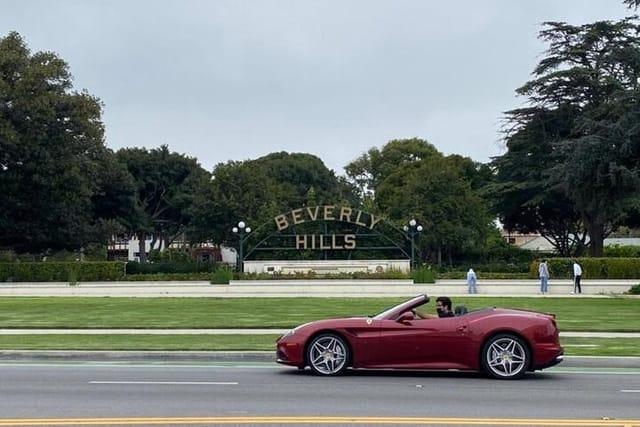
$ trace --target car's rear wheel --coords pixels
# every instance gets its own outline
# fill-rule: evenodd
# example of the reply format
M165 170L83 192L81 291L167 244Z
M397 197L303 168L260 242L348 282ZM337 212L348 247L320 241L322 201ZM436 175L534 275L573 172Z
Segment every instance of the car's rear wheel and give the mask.
M498 379L516 379L521 378L525 375L530 362L530 352L525 342L518 336L511 334L499 334L489 339L483 347L481 357L482 365L484 370L490 377Z
M311 340L307 349L307 359L312 372L319 375L338 375L344 372L348 366L349 354L349 348L344 339L336 334L327 333L319 335Z

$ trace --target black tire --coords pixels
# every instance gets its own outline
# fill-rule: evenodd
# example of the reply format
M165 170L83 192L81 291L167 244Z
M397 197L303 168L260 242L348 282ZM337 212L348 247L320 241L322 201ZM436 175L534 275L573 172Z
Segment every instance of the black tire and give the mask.
M513 334L505 333L493 336L484 344L481 354L481 360L483 371L490 377L496 379L507 379L509 380L522 378L526 373L531 362L531 354L529 348L523 339Z
M330 376L340 375L347 369L350 358L350 352L349 347L345 340L337 334L326 333L317 336L312 339L307 347L307 361L313 373L317 375Z

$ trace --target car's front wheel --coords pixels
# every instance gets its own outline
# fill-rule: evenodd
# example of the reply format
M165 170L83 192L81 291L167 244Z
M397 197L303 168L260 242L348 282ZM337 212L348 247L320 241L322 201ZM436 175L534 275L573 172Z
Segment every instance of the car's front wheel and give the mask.
M307 359L312 372L319 375L338 375L342 373L347 369L349 357L349 348L343 338L335 334L328 333L319 335L312 340L307 348Z
M482 365L484 370L490 377L498 379L517 379L523 377L526 373L527 368L530 362L530 352L526 344L520 337L510 334L498 334L487 341L483 347L481 357Z

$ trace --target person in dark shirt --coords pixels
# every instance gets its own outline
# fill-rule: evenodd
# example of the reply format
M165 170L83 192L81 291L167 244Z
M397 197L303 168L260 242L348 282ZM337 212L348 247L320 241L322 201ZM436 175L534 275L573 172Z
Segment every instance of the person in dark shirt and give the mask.
M414 310L414 312L419 318L426 319L452 317L456 316L452 310L452 301L449 297L445 296L441 296L436 299L436 307L437 315L426 313L421 312L418 310Z

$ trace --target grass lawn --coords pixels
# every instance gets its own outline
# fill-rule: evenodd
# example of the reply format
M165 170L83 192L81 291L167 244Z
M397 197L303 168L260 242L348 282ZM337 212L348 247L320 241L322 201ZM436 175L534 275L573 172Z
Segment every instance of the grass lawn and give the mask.
M405 298L163 298L61 297L0 297L0 328L280 328L290 328L309 321L325 318L375 314ZM560 331L613 331L640 332L640 299L631 297L573 298L529 298L521 297L499 298L459 297L454 300L454 305L465 305L471 310L490 306L528 309L556 314ZM435 311L433 301L428 305Z
M71 328L160 328L164 329L187 328L264 328L285 329L310 321L324 318L374 314L406 298L151 298L71 297L0 297L0 328L38 329ZM274 350L275 335L140 335L26 334L22 335L0 335L0 349L46 350L51 349L110 350ZM615 331L640 332L640 299L631 297L571 298L537 298L519 297L501 298L457 297L454 305L466 305L470 310L492 306L528 309L556 314L560 331ZM562 338L567 355L595 355L640 356L640 340L629 338ZM428 305L433 309L434 301Z

